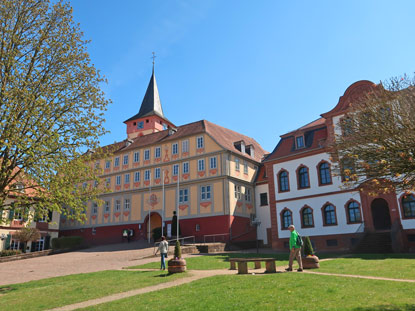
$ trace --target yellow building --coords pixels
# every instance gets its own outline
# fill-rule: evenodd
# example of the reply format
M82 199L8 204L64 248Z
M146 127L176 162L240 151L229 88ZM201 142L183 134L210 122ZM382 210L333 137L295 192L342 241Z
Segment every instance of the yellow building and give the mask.
M164 116L153 69L152 76L141 106L139 113L124 122L127 126L127 140L105 147L114 150L111 159L103 159L94 163L103 169L102 179L111 191L101 196L104 203L101 207L94 202L89 202L87 210L87 221L83 224L61 218L61 235L80 235L91 244L99 244L120 242L125 229L133 230L132 239L146 239L149 231L164 224L163 231L169 235L177 235L170 230L174 210L179 215L181 236L195 236L197 240L231 240L238 241L255 239L255 227L251 226L251 216L255 214L254 181L257 169L265 152L260 145L253 139L205 120L198 121L177 127Z

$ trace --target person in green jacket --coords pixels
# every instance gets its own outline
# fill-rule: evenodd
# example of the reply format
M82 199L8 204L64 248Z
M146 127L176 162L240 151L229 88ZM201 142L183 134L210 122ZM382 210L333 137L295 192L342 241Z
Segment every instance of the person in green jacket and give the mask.
M302 262L301 257L301 246L297 244L297 241L298 233L295 229L294 225L290 225L288 228L291 232L290 236L289 245L290 250L289 263L289 267L284 270L288 271L292 271L293 261L295 257L299 265L299 267L297 270L298 272L302 272L303 270Z

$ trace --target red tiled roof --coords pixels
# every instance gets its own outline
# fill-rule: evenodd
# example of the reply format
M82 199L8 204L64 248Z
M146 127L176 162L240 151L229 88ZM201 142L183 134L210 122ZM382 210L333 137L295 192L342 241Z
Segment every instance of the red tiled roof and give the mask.
M266 167L263 165L261 165L258 170L258 171L255 182L260 184L269 182L268 181L268 177L266 175Z
M305 147L300 149L295 149L295 135L286 136L289 134L284 135L279 142L272 153L265 159L267 161L272 160L276 160L282 158L315 150L324 148L326 146L327 134L327 127L323 126L316 128L310 128L311 126L307 127L302 127L307 130L303 130L304 135L305 139Z
M176 132L169 136L169 130L166 130L134 138L129 146L126 145L127 139L101 148L112 149L112 152L116 153L134 149L141 147L177 140L189 136L201 133L207 133L220 145L224 148L247 158L260 162L264 156L265 152L259 144L254 139L236 132L220 126L205 120L202 120L183 125L178 127ZM254 152L254 157L252 157L247 154L242 152L235 148L234 142L244 141L246 146L253 146Z
M282 137L286 137L292 135L293 135L293 133L304 131L308 129L310 129L314 127L318 127L324 125L326 121L326 119L324 118L320 118L307 124L297 129L287 133L283 135L280 136Z

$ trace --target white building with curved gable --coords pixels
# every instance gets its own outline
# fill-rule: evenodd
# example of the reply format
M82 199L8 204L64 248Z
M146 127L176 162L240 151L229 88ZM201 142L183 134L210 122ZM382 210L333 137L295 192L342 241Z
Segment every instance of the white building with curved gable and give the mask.
M383 251L400 251L415 250L415 196L393 193L370 196L364 190L348 189L342 186L342 176L334 176L331 168L332 164L327 147L337 134L342 134L339 126L339 122L354 100L369 91L380 86L368 81L358 81L350 86L340 98L336 106L329 112L322 114L320 118L296 130L283 135L272 153L267 156L263 162L268 178L269 204L269 218L260 213L261 220L271 219L271 244L274 249L287 249L289 234L288 226L293 223L301 236L309 236L316 249L325 251L336 250Z

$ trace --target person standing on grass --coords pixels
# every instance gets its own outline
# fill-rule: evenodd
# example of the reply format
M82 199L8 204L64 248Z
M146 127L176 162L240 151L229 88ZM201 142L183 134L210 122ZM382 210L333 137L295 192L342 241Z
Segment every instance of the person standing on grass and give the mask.
M290 250L289 261L289 267L284 270L288 271L292 271L293 261L295 257L299 265L299 267L297 270L298 272L302 272L303 270L302 262L301 257L301 247L302 246L297 243L298 233L295 229L294 225L290 225L288 228L291 233L290 235L289 246Z
M155 254L156 256L157 254L157 252L160 251L161 259L161 268L159 269L165 270L165 258L167 258L168 250L168 243L166 240L165 236L162 236L161 239L161 241L159 245L158 249Z

